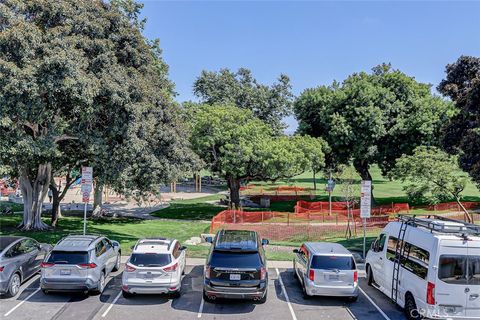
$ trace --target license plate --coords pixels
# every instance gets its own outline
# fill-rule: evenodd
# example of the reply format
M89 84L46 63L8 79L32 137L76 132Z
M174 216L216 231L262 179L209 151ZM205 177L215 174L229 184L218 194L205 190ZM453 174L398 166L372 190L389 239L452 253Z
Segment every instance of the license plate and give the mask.
M60 269L60 274L63 275L69 275L71 274L71 270L63 269L61 271Z
M241 280L241 274L230 274L230 280Z
M329 280L334 281L338 281L339 279L339 275L330 275L329 278Z
M145 274L144 278L147 279L153 279L154 277L154 275L150 273L146 273L148 274Z

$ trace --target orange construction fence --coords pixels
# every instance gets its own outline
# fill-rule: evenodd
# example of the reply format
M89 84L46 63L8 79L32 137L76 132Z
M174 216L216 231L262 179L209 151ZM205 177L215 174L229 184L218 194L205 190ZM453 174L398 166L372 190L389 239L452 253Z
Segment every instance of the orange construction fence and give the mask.
M324 214L330 212L329 206L330 206L329 202L324 201L320 202L316 202L298 201L295 207L295 214ZM411 210L408 203L393 203L390 205L382 205L374 207L370 210L372 215L384 215L401 213L407 213ZM348 206L347 202L332 202L331 205L332 207L331 212L336 214L347 215L348 213ZM356 204L350 211L354 217L358 217L360 214L360 210Z

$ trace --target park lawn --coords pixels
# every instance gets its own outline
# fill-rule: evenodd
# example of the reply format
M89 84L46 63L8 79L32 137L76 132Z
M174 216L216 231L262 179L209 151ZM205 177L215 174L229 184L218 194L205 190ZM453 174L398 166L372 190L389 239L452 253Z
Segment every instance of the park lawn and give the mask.
M0 211L7 207L11 207L14 212L23 211L23 204L20 204L7 201L0 201Z
M209 220L220 212L226 209L226 207L218 206L207 202L221 199L224 196L217 194L208 196L193 199L179 200L174 200L170 202L168 207L154 212L151 215L161 218L168 219L193 220Z

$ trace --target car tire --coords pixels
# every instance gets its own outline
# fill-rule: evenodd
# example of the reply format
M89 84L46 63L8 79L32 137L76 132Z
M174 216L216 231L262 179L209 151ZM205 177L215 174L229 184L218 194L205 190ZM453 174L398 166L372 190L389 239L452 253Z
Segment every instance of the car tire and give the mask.
M407 319L412 320L419 320L423 319L423 317L418 311L414 298L411 294L407 294L405 300L405 304L404 311Z
M259 300L258 299L258 304L264 304L267 300L267 296L268 292L266 291L263 297Z
M304 285L302 285L302 291L303 299L308 300L311 296L308 294Z
M293 275L295 279L298 279L298 274L297 276L295 261L293 264Z
M367 268L367 282L368 286L373 286L374 280L373 272L370 265L368 265Z
M176 290L178 291L171 292L170 295L172 299L176 299L180 298L181 294L181 290Z
M21 279L19 273L14 273L10 279L8 287L6 294L6 296L11 297L15 297L18 293L20 291Z
M45 289L42 289L40 290L44 293L42 294L48 295L49 293L49 291Z
M96 293L101 295L102 294L104 289L105 289L105 280L106 282L105 272L101 272L101 274L97 284L97 289L95 291Z
M122 294L123 298L128 299L133 297L133 294L126 291L122 290Z
M121 256L119 252L117 255L115 264L112 270L112 272L115 272L119 270L120 268L121 260Z
M356 302L358 300L358 296L350 296L352 297L348 297L348 301L351 302Z
M215 300L210 298L206 293L204 289L203 292L203 300L207 302L214 303L215 301Z

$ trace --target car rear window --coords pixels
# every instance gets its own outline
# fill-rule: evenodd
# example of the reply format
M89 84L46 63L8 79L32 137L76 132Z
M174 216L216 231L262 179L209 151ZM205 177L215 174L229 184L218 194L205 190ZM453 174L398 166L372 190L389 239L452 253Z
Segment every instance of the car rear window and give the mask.
M218 251L214 250L212 253L209 264L216 267L235 268L257 268L262 265L262 261L259 252L238 252Z
M331 255L333 256L323 255L316 255L312 257L311 268L316 269L322 269L329 270L333 269L344 270L355 270L355 263L353 258L348 256L339 256Z
M171 259L170 254L143 253L133 253L130 259L130 263L136 266L143 267L162 267L171 263Z
M48 261L49 263L62 264L84 264L89 262L89 259L88 252L78 252L58 251L52 251L49 257Z
M451 284L459 284L480 285L480 256L454 255L440 255L438 278L444 282Z

